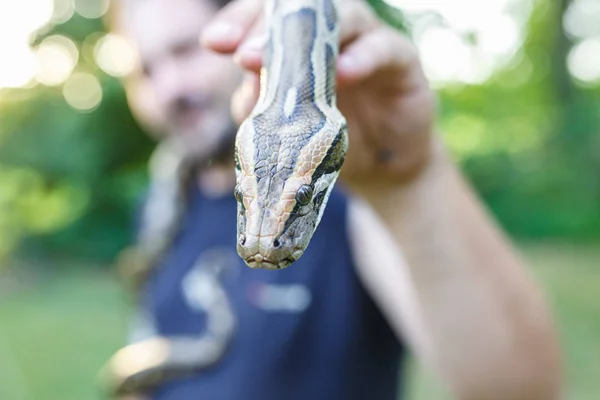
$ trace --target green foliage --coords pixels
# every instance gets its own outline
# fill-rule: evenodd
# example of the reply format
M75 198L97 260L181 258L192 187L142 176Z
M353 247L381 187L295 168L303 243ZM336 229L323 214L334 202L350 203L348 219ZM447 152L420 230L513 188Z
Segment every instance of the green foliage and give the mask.
M600 91L596 89L582 89L574 86L565 68L567 49L556 44L562 34L561 13L557 3L540 1L529 22L527 40L510 67L500 72L484 85L446 89L440 93L442 103L441 126L451 146L474 185L504 226L514 235L525 237L598 237L600 233L600 187L598 178L600 146L597 135L600 131ZM521 74L528 74L527 79L522 79ZM570 96L565 97L565 85Z
M100 35L101 22L74 17L67 23L50 30L39 38L58 33L68 36L79 45L82 56L76 70L94 73L100 80L103 92L103 101L93 112L78 112L65 102L60 87L46 87L39 85L32 89L3 90L0 97L0 259L17 245L20 255L34 258L66 255L109 262L131 238L131 217L134 205L146 181L146 163L153 145L136 123L128 109L123 89L117 80L104 74L97 68L89 54L89 42Z
M408 32L408 24L404 17L403 13L396 8L390 6L389 4L382 0L368 0L368 2L375 11L379 17L391 26L401 31Z

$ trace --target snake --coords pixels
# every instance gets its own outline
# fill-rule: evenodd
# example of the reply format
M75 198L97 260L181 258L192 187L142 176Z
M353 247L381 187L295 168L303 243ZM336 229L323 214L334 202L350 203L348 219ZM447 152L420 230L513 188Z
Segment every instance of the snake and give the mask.
M241 123L236 135L234 156L236 179L234 194L237 201L237 252L250 268L283 269L297 261L306 249L322 217L328 200L340 172L348 147L347 121L336 106L336 67L339 51L339 24L337 0L265 0L264 7L267 38L263 54L258 101L246 119ZM225 294L219 291L219 265L197 260L195 278L215 289L206 301L212 305L207 314L213 328L196 336L168 337L152 334L119 350L102 369L101 377L111 393L117 396L147 392L168 380L190 376L218 362L226 350L235 328L235 321ZM184 156L185 151L167 140L157 149L150 163L151 192L142 217L143 222L138 244L121 255L120 269L138 289L171 243L184 214L182 207L193 167Z
M347 153L348 143L347 123L336 102L336 65L339 53L339 21L337 0L270 0L265 2L267 32L260 76L260 87L257 103L238 129L235 144L235 160L236 182L234 193L237 200L237 251L249 267L273 270L286 268L299 259L307 248L319 224Z

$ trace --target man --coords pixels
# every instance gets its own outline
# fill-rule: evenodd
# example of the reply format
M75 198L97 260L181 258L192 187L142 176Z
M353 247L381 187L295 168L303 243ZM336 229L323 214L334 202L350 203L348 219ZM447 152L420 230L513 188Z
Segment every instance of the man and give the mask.
M435 100L421 69L417 54L406 38L380 22L370 8L360 1L345 1L339 8L342 49L337 68L339 107L347 119L350 137L349 150L340 180L308 249L294 265L281 271L251 270L236 254L233 143L236 127L256 102L261 61L262 0L234 0L221 9L225 0L125 0L115 25L138 46L143 74L127 88L132 109L153 128L160 125L167 134L153 161L153 181L141 220L139 249L153 267L140 285L140 313L130 346L118 354L111 365L128 390L155 399L397 399L403 390L397 386L405 344L421 361L437 372L457 399L550 400L559 398L560 372L556 336L542 297L507 243L450 160L439 137L434 134Z

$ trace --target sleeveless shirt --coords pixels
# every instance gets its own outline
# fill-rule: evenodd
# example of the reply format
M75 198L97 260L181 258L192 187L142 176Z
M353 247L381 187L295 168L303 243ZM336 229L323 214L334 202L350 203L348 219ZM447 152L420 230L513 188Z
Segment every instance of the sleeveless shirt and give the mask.
M225 295L227 312L233 317L233 329L223 354L218 360L192 376L172 380L153 391L150 398L158 400L264 400L353 399L398 400L402 396L400 382L404 349L357 277L347 237L347 197L337 186L333 191L324 214L311 242L302 257L288 268L276 271L250 269L236 253L236 224L237 206L233 195L219 198L208 198L198 190L193 191L181 230L162 262L150 277L143 291L143 305L159 335L199 337L218 321L211 317L223 311L223 302L211 301L211 296ZM195 277L213 274L212 284L207 285Z

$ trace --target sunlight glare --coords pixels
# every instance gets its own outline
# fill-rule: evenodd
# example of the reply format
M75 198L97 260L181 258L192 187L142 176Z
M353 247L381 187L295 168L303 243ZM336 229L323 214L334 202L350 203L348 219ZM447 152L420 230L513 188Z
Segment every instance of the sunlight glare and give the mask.
M457 0L452 2L401 0L384 0L389 4L400 9L408 14L408 19L415 22L415 28L412 36L424 57L423 63L429 77L439 83L457 81L475 84L484 82L497 70L508 64L524 40L523 13L531 13L528 0L518 13L510 14L507 10L512 4L512 0L490 0L483 2L479 0ZM475 39L472 43L465 38L471 36ZM433 13L439 13L441 21Z
M99 39L94 50L94 54L96 62L103 71L112 76L119 77L128 75L133 69L135 65L136 59L134 50L125 39L118 35L112 34L108 34Z
M68 37L57 35L46 38L39 46L36 53L38 62L38 68L36 78L40 83L49 86L59 85L68 79L77 63L79 55L76 45Z
M520 39L519 29L515 20L506 14L501 13L489 20L487 24L481 26L478 46L483 51L496 55L511 55L518 47Z
M422 57L423 65L426 74L434 85L439 86L455 81L472 84L479 84L488 79L494 66L469 46L452 30L448 28L436 27L427 30L421 37L417 44Z
M72 75L63 87L63 95L68 104L74 108L81 111L92 111L99 105L102 99L102 88L98 80L94 75L88 73L80 72Z
M11 62L4 62L0 63L0 87L10 87L15 88L25 86L30 83L34 77L36 69L36 61L35 57L31 52L28 43L25 41L20 42L12 41L11 47L6 47L2 46L2 52L4 57L10 57Z
M387 3L404 11L417 12L432 10L440 13L447 21L451 28L461 31L468 31L477 30L483 26L492 18L503 11L510 2L510 0L489 0L485 1L477 0L456 0L449 2L445 2L437 0L420 1L410 0L385 0Z
M573 47L568 56L567 62L570 73L575 78L584 83L591 83L600 82L600 36L599 38L587 39Z
M418 43L418 47L421 54L424 68L428 78L435 82L448 82L456 79L461 72L469 68L470 53L468 48L456 34L452 29L436 27L430 29L423 33Z
M13 38L28 37L31 33L45 25L51 19L53 10L53 0L15 0L11 1L0 1L0 36L8 35Z
M25 86L31 82L35 74L36 68L36 60L29 46L29 40L32 33L46 24L52 16L53 4L52 0L21 0L17 1L0 1L0 55L4 61L0 64L0 87L20 87Z

